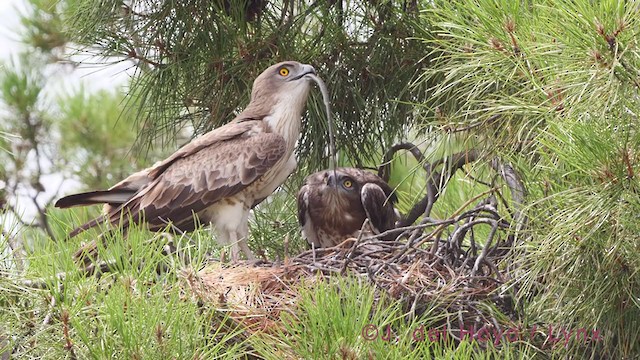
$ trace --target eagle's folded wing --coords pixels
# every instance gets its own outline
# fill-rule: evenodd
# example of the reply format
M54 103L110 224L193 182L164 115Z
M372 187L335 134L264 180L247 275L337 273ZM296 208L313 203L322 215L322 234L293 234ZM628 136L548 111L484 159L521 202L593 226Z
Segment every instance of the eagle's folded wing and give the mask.
M375 229L376 232L380 233L392 228L395 220L395 213L392 202L388 200L388 196L378 184L368 183L361 188L361 199L363 207L371 224Z
M106 215L110 222L127 228L130 221L137 222L143 219L152 231L164 228L170 222L177 224L193 220L193 215L205 209L221 199L236 194L256 180L281 159L286 151L284 139L279 135L271 133L263 133L244 136L241 132L234 137L230 136L210 137L207 142L201 141L190 143L197 146L185 146L150 171L151 183L143 188L126 202L114 208ZM93 221L78 228L84 230L97 225L100 221Z
M308 195L308 185L303 185L298 192L297 197L297 214L298 220L300 227L304 227L306 223L307 219Z
M194 213L198 213L220 200L238 193L264 174L284 156L286 150L284 138L271 132L244 138L242 137L224 141L214 146L203 148L192 154L174 161L145 191L137 195L126 205L133 210L131 215L136 215L143 209L145 218L151 228L166 226L166 220L178 224L192 219ZM119 212L114 212L115 217L119 217Z

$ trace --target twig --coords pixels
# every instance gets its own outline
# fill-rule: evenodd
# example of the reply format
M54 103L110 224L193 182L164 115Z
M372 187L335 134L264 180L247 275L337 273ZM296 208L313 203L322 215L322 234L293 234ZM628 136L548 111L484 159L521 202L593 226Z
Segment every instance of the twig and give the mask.
M15 220L22 226L24 227L36 229L40 229L40 226L33 224L33 222L26 222L18 211L14 206L8 203L7 203L5 204L4 205L4 209L10 212L15 216ZM16 193L12 191L11 191L10 193Z
M354 253L361 241L366 228L367 227L369 223L369 219L367 217L364 221L359 234L356 240L350 249L348 254L345 258L344 263L341 269L340 274L344 274L349 263L353 257Z
M30 197L32 201L36 208L40 221L41 227L49 237L51 240L55 241L56 239L55 235L50 226L47 215L45 209L41 208L37 201L37 197L39 193L38 193L34 196Z
M61 316L61 320L63 328L63 334L65 342L63 348L68 351L71 359L75 360L77 357L74 350L73 343L70 337L69 330L70 325L69 316L70 316L68 310L63 310Z
M388 182L390 177L390 169L391 161L394 157L395 153L401 150L406 150L410 152L419 163L421 163L424 161L424 157L422 153L418 147L412 143L408 142L394 144L385 154L383 158L382 165L378 169L378 176L382 178L386 182Z
M494 188L493 188L475 196L467 201L453 213L451 218L449 219L454 219L454 218L458 219L456 222L462 217L458 215L461 211L473 202L474 202L479 198L484 196L494 191L496 189ZM439 226L432 232L430 236L432 236L441 231L445 228L444 223L443 224ZM416 246L421 246L424 242L424 240L417 243ZM462 215L469 214L467 213L466 213ZM482 209L480 210L484 210L486 209Z
M489 235L484 245L483 250L476 260L471 272L471 276L475 276L480 266L481 262L485 261L485 259L489 251L490 247L499 225L498 221L494 221Z
M513 217L516 224L515 229L517 234L525 228L528 221L527 217L522 215L526 195L526 191L525 187L517 173L509 164L504 164L497 158L491 161L491 165L494 170L499 173L509 188L514 206L514 212Z
M480 218L471 221L461 226L455 231L451 237L450 243L455 245L458 248L460 248L462 241L468 230L477 225L482 224L489 224L496 227L499 226L499 222L493 219L484 218Z
M51 294L51 299L50 301L49 308L48 312L43 321L43 326L44 326L48 325L51 319L53 310L56 305L56 297L52 295Z
M12 256L17 270L21 273L24 269L23 257L24 256L21 243L15 240L14 236L4 231L4 229L0 229L0 236L6 239L7 245Z

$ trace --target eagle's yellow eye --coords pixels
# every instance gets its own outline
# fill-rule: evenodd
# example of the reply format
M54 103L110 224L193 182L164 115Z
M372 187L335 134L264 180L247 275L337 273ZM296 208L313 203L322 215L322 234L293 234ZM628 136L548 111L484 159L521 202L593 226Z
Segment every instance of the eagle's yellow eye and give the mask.
M280 67L279 74L284 77L288 75L289 73L289 69L285 67L282 67L281 69Z
M343 186L346 188L351 188L353 185L352 181L347 179L343 181Z

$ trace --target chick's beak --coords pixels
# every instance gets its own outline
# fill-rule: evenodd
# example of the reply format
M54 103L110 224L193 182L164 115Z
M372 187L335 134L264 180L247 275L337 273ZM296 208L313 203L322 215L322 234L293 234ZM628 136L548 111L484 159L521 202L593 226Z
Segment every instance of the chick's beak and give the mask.
M326 186L331 187L335 187L336 185L336 178L334 174L329 172L326 172L324 176L324 181Z

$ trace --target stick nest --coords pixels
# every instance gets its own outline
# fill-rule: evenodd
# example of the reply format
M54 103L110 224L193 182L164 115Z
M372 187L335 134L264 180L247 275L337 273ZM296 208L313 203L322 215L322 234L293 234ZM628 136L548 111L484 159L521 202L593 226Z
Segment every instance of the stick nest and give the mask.
M425 248L425 237L410 237L405 241L381 241L377 237L359 238L350 238L335 247L310 250L281 262L243 263L232 265L213 262L197 273L184 272L184 278L192 292L201 299L229 312L232 318L246 325L254 325L253 329L264 331L278 326L281 312L295 310L298 284L308 285L318 281L330 281L331 277L349 275L368 279L376 288L401 301L409 312L418 315L437 306L447 315L448 329L468 328L472 324L477 328L488 325L504 326L504 317L497 317L481 305L489 301L511 320L516 318L517 314L510 297L501 293L501 286L507 277L504 271L500 270L502 261L508 252L501 248L508 245L504 242L498 242L490 248L458 248L449 242L456 239L454 231L447 241L432 241L430 248ZM435 229L430 234L441 232L446 227L435 225ZM468 217L459 215L456 220L464 222ZM447 223L454 228L454 219Z

